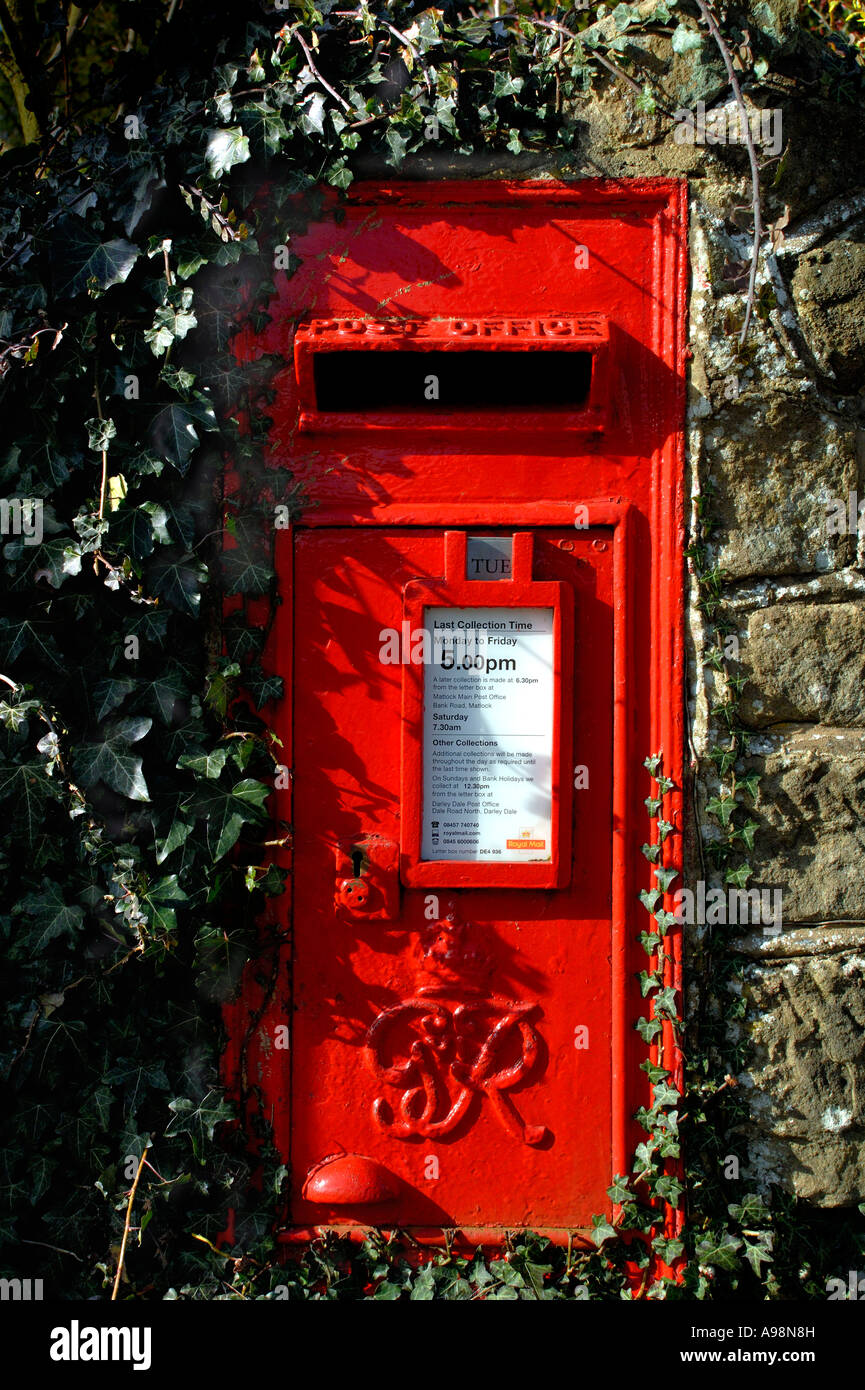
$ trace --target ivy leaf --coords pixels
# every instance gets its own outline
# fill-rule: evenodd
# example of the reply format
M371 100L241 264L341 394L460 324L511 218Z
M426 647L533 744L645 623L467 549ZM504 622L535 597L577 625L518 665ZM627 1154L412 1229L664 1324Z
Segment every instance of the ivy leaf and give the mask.
M257 553L255 547L242 545L236 549L225 551L222 557L222 565L227 593L264 594L269 593L275 573L265 557Z
M33 847L41 830L47 803L57 798L58 792L57 786L48 775L40 762L31 762L16 764L9 762L0 762L0 800L11 798L14 804L16 824L22 829L29 847Z
M150 515L143 507L121 506L115 514L112 529L112 540L127 549L135 560L146 559L154 550L154 530Z
M176 849L183 845L193 829L193 823L176 815L173 820L166 836L161 840L156 840L156 863L161 864Z
M769 1232L762 1232L754 1236L748 1236L744 1242L744 1253L745 1257L758 1279L761 1277L761 1264L773 1262L773 1234Z
M739 888L745 888L752 874L752 867L746 862L744 862L735 868L728 867L725 873L725 883L732 884Z
M435 1287L432 1266L426 1264L419 1272L413 1283L409 1297L411 1301L432 1301L435 1297Z
M388 1280L384 1280L377 1286L373 1296L374 1300L385 1301L393 1301L397 1300L401 1297L402 1289L398 1284Z
M706 803L706 811L716 817L725 829L728 825L736 805L734 797L713 797Z
M635 1028L646 1043L650 1043L662 1030L662 1023L657 1019L648 1019L641 1017L636 1023Z
M397 166L402 162L405 156L408 140L392 125L386 132L385 141L390 152L387 163Z
M620 1205L627 1201L631 1195L629 1187L629 1179L624 1175L615 1173L612 1185L607 1190L607 1194L613 1203Z
M116 435L116 426L114 420L109 418L105 419L95 417L84 421L88 434L88 446L92 451L100 452L108 450L110 442Z
M251 103L244 107L240 114L240 118L245 128L249 130L254 143L272 153L278 151L283 141L288 140L288 132L280 112L265 101Z
M176 339L183 339L193 327L197 326L197 319L191 307L193 292L189 287L183 289L180 305L176 306L169 304L158 307L155 313L152 326L144 332L144 339L149 344L154 355L158 357L163 355Z
M30 1167L31 1186L30 1197L31 1205L35 1204L45 1193L50 1187L52 1175L59 1166L58 1160L51 1160L40 1153L31 1158Z
M747 1193L742 1199L740 1203L728 1203L728 1211L733 1220L739 1224L745 1226L753 1227L770 1219L770 1213L765 1204L762 1197L757 1193Z
M696 1242L695 1252L698 1261L701 1265L714 1266L722 1269L733 1270L737 1268L740 1262L738 1257L743 1241L728 1231L719 1234L705 1236Z
M137 683L137 691L134 703L135 708L145 706L160 718L161 722L167 726L174 723L177 703L189 694L189 687L180 667L173 665L152 680Z
M217 779L223 770L228 752L228 748L220 747L204 753L182 755L176 766L188 768L198 776L208 779Z
M136 689L137 681L130 679L109 679L98 682L93 688L94 713L97 720L102 721L105 716L120 705Z
M233 698L236 678L240 676L241 669L238 663L229 661L211 674L207 679L207 686L205 696L205 703L222 717L226 714L229 702Z
M181 809L207 822L207 835L211 858L215 862L230 850L236 842L244 825L248 823L263 823L266 818L264 806L270 791L268 786L253 779L243 779L229 789L216 786L204 786L183 804Z
M653 1102L655 1106L664 1106L677 1105L681 1099L680 1093L666 1081L661 1081L654 1086L653 1091Z
M41 892L28 894L22 901L18 910L32 917L34 922L34 930L28 935L27 946L28 953L40 952L50 940L64 935L73 939L82 926L84 915L82 908L68 905L64 900L59 885L43 877Z
M671 41L673 52L677 54L684 54L702 47L703 39L699 33L682 22L680 22L673 33Z
M519 77L513 77L508 71L494 73L493 94L496 98L507 96L518 95L522 90L524 83L523 79Z
M610 1223L607 1217L602 1215L592 1215L593 1229L591 1233L595 1245L600 1248L606 1240L617 1237L617 1231Z
M654 919L658 926L661 935L665 936L671 929L680 924L675 913L660 911L654 914Z
M40 707L39 701L33 700L27 700L20 703L13 705L5 701L0 701L0 722L7 729L16 734L27 728L28 724L28 714L37 711Z
M13 664L24 650L32 649L31 660L35 657L50 664L57 670L65 669L65 664L55 640L50 631L45 631L44 638L41 632L49 627L47 623L36 624L26 619L16 621L6 617L0 617L0 651L5 662Z
M234 1114L234 1108L215 1091L211 1090L197 1103L185 1097L176 1097L170 1101L168 1107L174 1115L166 1129L166 1134L187 1134L190 1139L194 1155L199 1162L204 1162L205 1142L212 1140L216 1126L232 1118Z
M183 553L178 558L160 557L154 560L149 570L149 577L153 591L173 607L192 616L197 616L200 602L200 585L207 579L207 571L190 553Z
M142 760L128 753L129 744L137 742L149 732L153 720L139 717L115 721L106 728L106 737L102 742L82 745L75 754L75 763L78 779L85 788L91 788L101 781L118 793L135 801L149 801L149 793L142 771Z
M668 1073L665 1068L656 1065L647 1060L640 1064L640 1069L645 1071L652 1083L657 1083L663 1080L667 1077Z
M243 680L243 685L254 701L256 708L261 709L267 702L283 698L284 692L284 681L282 677L273 675L268 676L258 669L245 673Z
M220 178L236 165L247 161L250 157L249 141L240 126L223 129L215 129L209 132L206 154L206 158L210 173L216 179Z
M676 1238L659 1235L652 1240L652 1249L670 1266L684 1254L684 1243Z
M653 1138L635 1145L633 1168L633 1173L651 1172L655 1165L657 1145Z
M139 248L124 238L112 238L104 241L76 218L64 218L61 222L56 244L55 290L60 299L70 298L83 292L92 286L104 290L127 279L140 253Z
M301 128L305 134L323 134L326 111L325 98L316 92L310 99L307 105L301 108Z
M663 1175L654 1184L654 1194L669 1202L672 1206L676 1206L683 1190L683 1186L680 1180L672 1175Z
M201 441L196 428L196 414L186 403L172 402L159 410L150 422L148 433L151 444L159 457L170 463L183 475L188 469L190 457Z

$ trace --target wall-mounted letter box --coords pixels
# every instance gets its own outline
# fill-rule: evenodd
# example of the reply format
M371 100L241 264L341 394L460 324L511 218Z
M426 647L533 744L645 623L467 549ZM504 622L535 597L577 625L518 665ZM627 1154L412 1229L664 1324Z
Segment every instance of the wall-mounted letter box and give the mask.
M684 198L679 184L653 180L631 184L407 184L357 188L295 243L302 268L282 285L267 328L246 348L283 356L272 465L290 471L303 490L300 520L277 538L280 607L269 640L269 666L286 677L286 698L272 709L292 787L274 793L276 815L291 822L290 893L277 901L281 941L275 958L251 971L243 996L230 1010L229 1062L256 1093L290 1173L283 1239L304 1240L319 1229L405 1228L423 1243L451 1227L490 1241L515 1228L580 1233L611 1206L605 1191L638 1137L632 1115L646 1100L645 1045L633 1027L640 1009L639 889L647 884L644 757L662 747L667 771L681 783L681 640Z

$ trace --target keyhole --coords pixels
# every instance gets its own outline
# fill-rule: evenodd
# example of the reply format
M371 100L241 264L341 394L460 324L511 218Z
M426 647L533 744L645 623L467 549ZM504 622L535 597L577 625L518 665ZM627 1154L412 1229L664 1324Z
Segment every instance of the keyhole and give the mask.
M357 848L352 850L351 856L353 867L353 876L357 878L361 877L363 861L363 851Z

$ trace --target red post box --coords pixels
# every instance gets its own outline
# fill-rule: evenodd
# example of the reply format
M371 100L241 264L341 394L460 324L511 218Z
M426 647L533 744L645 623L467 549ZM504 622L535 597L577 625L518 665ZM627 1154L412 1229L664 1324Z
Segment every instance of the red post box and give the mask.
M270 994L252 969L243 998L230 1010L233 1062L251 1078L291 1174L283 1238L302 1241L321 1228L400 1227L427 1241L451 1227L488 1241L516 1228L579 1233L611 1205L605 1191L640 1135L631 1117L646 1100L645 1047L633 1026L641 1011L638 889L647 885L644 757L663 747L666 770L682 784L682 508L685 196L678 182L360 185L294 243L303 265L282 287L267 329L243 349L283 355L272 462L298 479L304 500L300 521L277 537L280 604L270 638L269 664L286 677L286 699L272 711L292 786L275 794L278 815L292 823L291 890Z

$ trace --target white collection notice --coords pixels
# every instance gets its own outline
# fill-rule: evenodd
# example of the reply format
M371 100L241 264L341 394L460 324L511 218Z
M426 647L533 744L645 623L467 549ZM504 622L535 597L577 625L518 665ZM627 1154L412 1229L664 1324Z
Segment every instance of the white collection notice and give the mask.
M435 607L423 612L432 660L425 670L423 766L424 770L422 856L423 860L534 862L551 860L552 768L554 688L553 609L541 608L495 607L461 608Z

